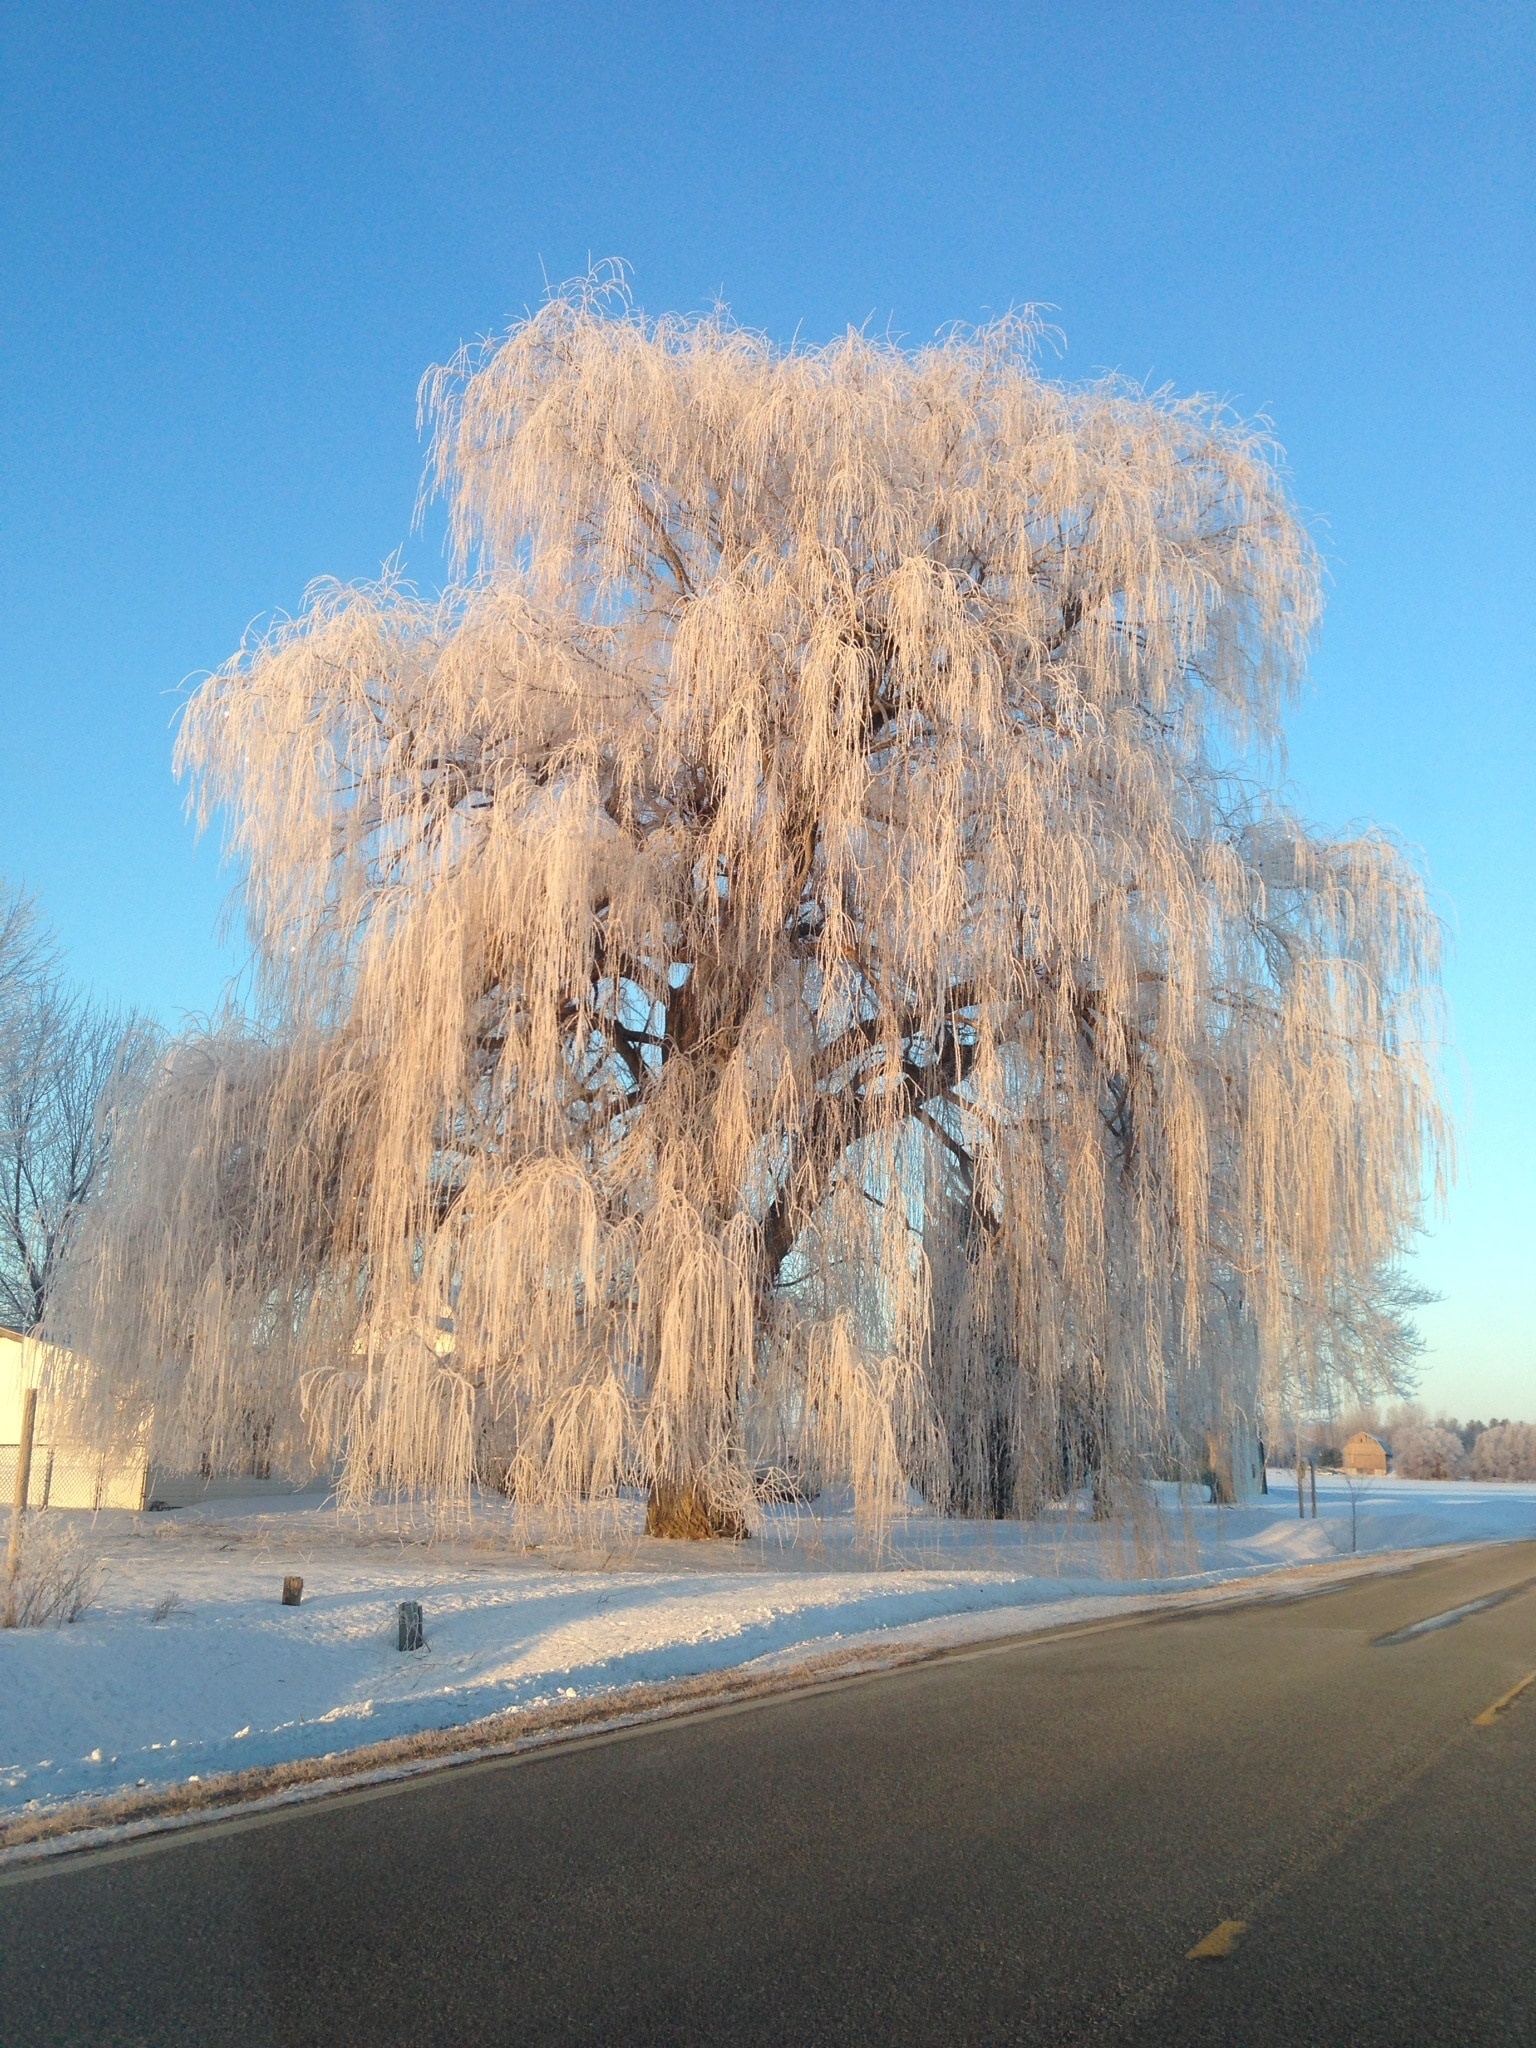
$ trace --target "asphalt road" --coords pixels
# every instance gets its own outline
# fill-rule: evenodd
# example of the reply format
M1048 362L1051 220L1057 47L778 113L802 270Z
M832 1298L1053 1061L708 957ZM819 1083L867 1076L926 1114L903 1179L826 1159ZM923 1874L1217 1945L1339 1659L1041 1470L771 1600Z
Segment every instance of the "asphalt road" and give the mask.
M0 2039L6 2044L219 2044L601 2044L810 2048L826 2044L1115 2043L1316 2048L1536 2042L1536 1685L1481 1727L1475 1718L1536 1668L1536 1586L1448 1625L1384 1646L1379 1637L1536 1577L1536 1543L1480 1551L1305 1600L1034 1640L418 1783L7 1876L0 1884ZM1224 1959L1186 1961L1191 1945L1233 1920L1247 1926Z

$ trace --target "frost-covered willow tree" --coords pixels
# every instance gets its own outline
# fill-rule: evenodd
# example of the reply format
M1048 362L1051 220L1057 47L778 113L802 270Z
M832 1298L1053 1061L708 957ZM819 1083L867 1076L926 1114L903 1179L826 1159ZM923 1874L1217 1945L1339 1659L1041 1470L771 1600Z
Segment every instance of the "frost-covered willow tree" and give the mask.
M315 587L303 616L247 647L192 698L178 745L205 817L226 814L260 975L259 1020L182 1040L168 1057L73 1270L62 1328L90 1359L101 1427L153 1428L165 1456L340 1460L353 1497L392 1488L452 1499L476 1481L559 1504L644 1485L657 1533L738 1532L750 1518L754 1467L782 1463L851 1483L876 1515L915 1488L961 1512L1023 1511L1089 1475L1109 1506L1159 1457L1257 1403L1265 1375L1302 1368L1338 1302L1358 1299L1411 1230L1438 1121L1430 1054L1437 935L1415 872L1382 836L1313 836L1262 777L1318 611L1316 562L1260 437L1201 404L1043 381L1018 321L912 352L862 336L787 351L720 318L651 322L589 287L427 378L422 395L462 580L430 603L399 584Z

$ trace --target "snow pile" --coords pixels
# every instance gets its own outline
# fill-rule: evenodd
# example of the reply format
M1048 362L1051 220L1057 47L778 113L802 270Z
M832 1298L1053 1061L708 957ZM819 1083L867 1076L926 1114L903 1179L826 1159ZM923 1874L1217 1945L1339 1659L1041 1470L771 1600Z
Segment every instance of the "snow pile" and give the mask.
M1027 1526L909 1520L877 1566L859 1552L850 1516L812 1511L774 1510L759 1538L738 1547L647 1544L634 1524L609 1529L606 1549L531 1547L504 1511L487 1510L463 1539L429 1544L404 1535L382 1515L359 1524L308 1497L221 1503L169 1516L74 1516L101 1554L108 1574L101 1602L70 1627L0 1633L0 1810L322 1755L520 1708L748 1665L778 1665L871 1639L932 1644L1014 1633L1128 1611L1182 1592L1350 1554L1353 1530L1362 1553L1536 1535L1536 1486L1373 1480L1354 1494L1335 1476L1319 1477L1319 1519L1297 1520L1294 1486L1278 1473L1269 1497L1241 1510L1190 1504L1164 1488L1161 1523L1133 1538L1072 1515ZM422 1601L428 1648L411 1656L396 1649L397 1603ZM306 1580L300 1607L280 1605L281 1578L295 1572Z

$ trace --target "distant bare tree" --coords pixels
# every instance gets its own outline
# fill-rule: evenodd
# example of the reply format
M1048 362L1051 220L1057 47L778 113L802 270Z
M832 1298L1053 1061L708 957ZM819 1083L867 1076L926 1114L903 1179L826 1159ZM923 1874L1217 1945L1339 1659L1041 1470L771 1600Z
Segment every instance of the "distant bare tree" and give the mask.
M22 890L0 882L0 1042L9 1045L23 1015L25 994L54 964L54 951L51 940L39 917L34 902Z
M102 1005L69 985L59 971L57 948L30 898L12 888L0 893L0 1317L15 1327L30 1331L39 1324L63 1242L100 1177L107 1156L115 1107L144 1069L153 1041L152 1028L140 1014Z

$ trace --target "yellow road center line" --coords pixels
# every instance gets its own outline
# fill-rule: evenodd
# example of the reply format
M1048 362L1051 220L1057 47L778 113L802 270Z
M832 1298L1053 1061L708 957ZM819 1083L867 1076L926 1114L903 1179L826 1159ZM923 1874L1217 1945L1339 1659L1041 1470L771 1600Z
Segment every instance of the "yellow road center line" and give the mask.
M1209 1934L1188 1951L1185 1959L1194 1960L1217 1959L1231 1956L1241 1936L1247 1931L1248 1923L1240 1920L1224 1920Z
M1492 1726L1499 1715L1536 1682L1536 1670L1523 1678L1505 1694L1474 1718L1473 1725L1477 1727Z

